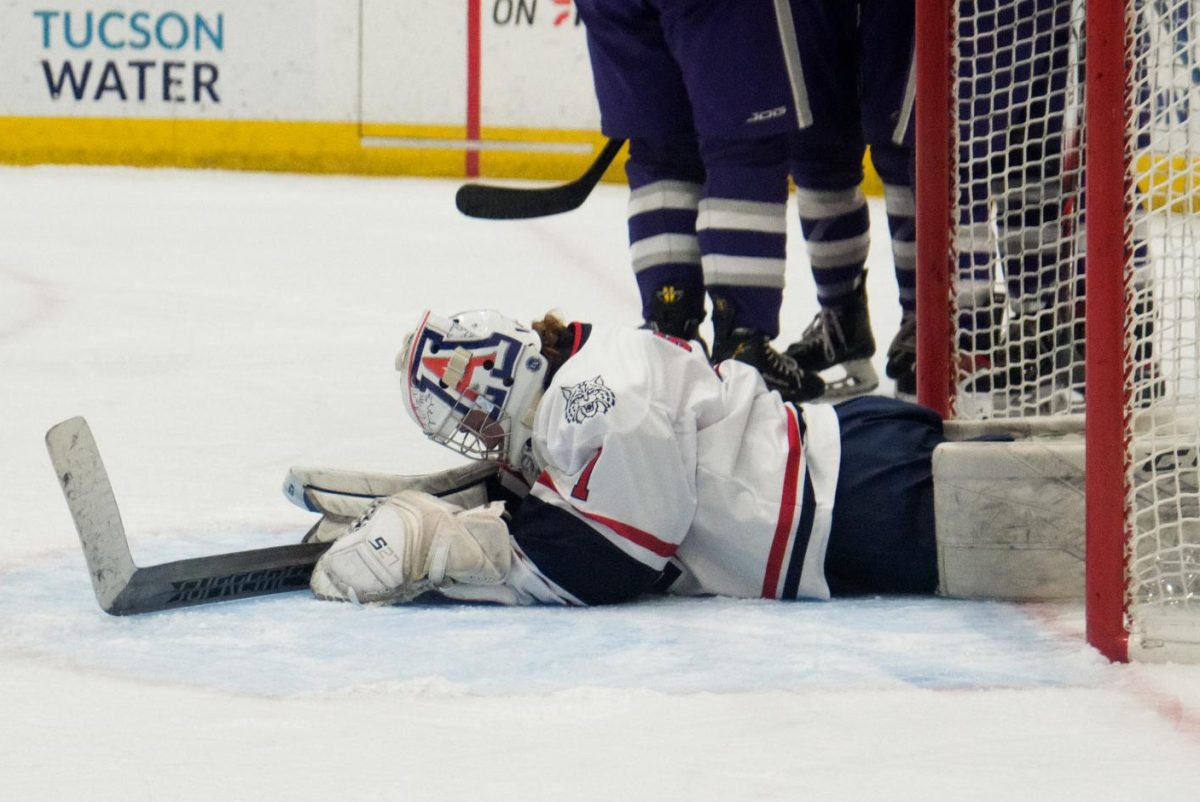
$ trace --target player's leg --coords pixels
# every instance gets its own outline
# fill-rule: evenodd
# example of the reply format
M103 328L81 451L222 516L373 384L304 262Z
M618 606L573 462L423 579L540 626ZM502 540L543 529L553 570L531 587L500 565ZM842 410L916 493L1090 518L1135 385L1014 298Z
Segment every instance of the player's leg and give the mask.
M956 298L960 381L964 392L985 408L993 407L992 392L1007 387L1003 333L1005 293L996 291L1001 264L995 221L994 175L1006 169L1005 141L1013 123L1012 31L998 30L998 0L964 0L958 33L961 51L957 74L958 108L958 215L955 248L958 255L957 293Z
M958 209L958 276L956 300L960 376L964 392L989 394L1006 386L1003 370L1003 360L998 358L996 349L1004 340L1000 330L1004 317L1004 294L995 292L998 258L998 248L991 223L991 209L987 180L974 180L961 170Z
M880 143L871 145L872 160L884 183L885 201L901 315L900 325L889 346L885 372L896 384L897 394L901 396L915 396L916 298L915 198L911 182L909 166L912 158L911 148Z
M1002 151L993 154L992 190L996 205L999 242L1011 296L1030 308L1050 308L1058 289L1059 223L1062 206L1061 179L1069 49L1069 0L1024 0L998 11L1002 22L995 34L996 47L1009 56L1010 67L998 71L1009 88L1007 126ZM1022 16L1026 24L1016 25Z
M864 145L858 107L859 64L856 48L857 4L833 0L794 0L792 4L813 124L793 134L790 171L797 186L797 207L821 310L799 340L787 350L805 370L823 371L840 366L840 374L826 376L830 398L870 391L879 381L870 360L875 352L865 293L865 267L869 246L869 211L861 188Z
M1010 343L1006 353L1009 378L1025 387L1038 387L1038 396L1074 389L1082 401L1082 360L1075 348L1073 329L1075 283L1070 275L1071 261L1063 259L1064 233L1062 222L1064 195L1063 151L1070 64L1070 0L1024 0L1015 4L999 4L996 48L1012 54L999 78L1009 85L1006 134L1003 147L992 155L994 166L991 182L999 244L1013 319L1009 325Z
M629 140L629 154L626 170L630 191L628 210L628 229L632 260L642 302L642 314L648 328L685 339L698 339L699 327L705 316L704 297L705 288L697 230L697 213L705 175L694 136L689 131L672 140L663 141L634 137Z
M821 395L824 388L818 376L801 371L790 358L777 352L770 343L778 334L786 255L786 221L788 136L780 135L752 140L702 140L701 148L707 176L696 224L706 285L713 302L714 341L712 357L715 362L734 357L758 368L768 386L780 392L786 400L805 400Z
M912 0L861 0L857 47L861 55L860 88L862 126L873 164L883 183L886 209L901 316L901 324L888 349L887 375L896 381L897 393L903 396L915 396L915 350L916 270L913 126L915 93L914 40L915 10Z
M807 104L791 79L799 65L794 50L794 36L783 36L771 0L747 0L737 3L715 3L702 0L677 0L663 4L663 31L683 74L699 140L705 176L697 222L698 240L706 287L713 300L714 326L713 361L732 357L756 366L770 387L789 400L802 400L820 395L824 388L818 377L806 374L770 344L778 334L785 268L788 135L808 115Z
M958 28L963 55L959 65L959 221L956 248L958 252L958 379L966 401L986 414L1004 414L998 404L1007 404L1007 390L1023 385L1020 337L1011 343L1009 325L1020 305L1027 275L1031 286L1050 278L1047 271L1039 272L1037 263L1055 260L1058 237L1041 246L1040 239L1058 224L1058 208L1048 210L1048 228L1026 229L1023 223L1026 179L1022 169L1027 160L1020 147L1030 109L1029 64L1034 10L1025 0L967 0ZM1061 154L1061 139L1036 145ZM1031 224L1044 212L1041 205L1029 206ZM1048 294L1054 294L1054 281L1048 281ZM1045 194L1041 186L1029 198ZM1013 19L1029 21L1018 28Z
M1166 388L1154 346L1157 313L1155 309L1153 261L1147 219L1140 211L1134 214L1129 246L1132 264L1133 312L1132 338L1133 346L1132 390L1135 403L1141 406L1148 406L1164 396ZM1149 95L1151 83L1146 77L1149 60L1146 55L1155 46L1144 15L1137 15L1134 33L1132 62L1137 73L1132 77L1132 84L1136 89L1133 105L1137 135L1134 147L1137 153L1149 153L1153 146L1150 138L1152 101ZM1077 246L1074 258L1075 341L1079 357L1083 358L1084 334L1085 262L1081 247ZM1136 186L1134 204L1139 207L1148 201ZM1077 191L1076 203L1081 211L1086 205L1081 186ZM1177 23L1188 11L1184 8L1173 21ZM1183 36L1187 35L1185 27L1174 29Z
M683 75L665 39L660 14L654 6L641 0L579 0L576 4L586 29L594 82L605 135L630 140L626 172L631 192L628 210L628 227L632 261L642 303L642 314L649 327L687 339L695 338L704 315L704 287L696 234L696 213L704 177Z
M859 185L862 179L862 145L818 142L812 137L803 137L804 142L793 146L792 174L797 184L797 205L820 307L818 313L799 339L786 350L806 370L824 371L840 367L841 375L828 377L832 398L871 391L879 382L871 363L876 347L871 328L866 294L865 267L869 244L869 216L866 199Z

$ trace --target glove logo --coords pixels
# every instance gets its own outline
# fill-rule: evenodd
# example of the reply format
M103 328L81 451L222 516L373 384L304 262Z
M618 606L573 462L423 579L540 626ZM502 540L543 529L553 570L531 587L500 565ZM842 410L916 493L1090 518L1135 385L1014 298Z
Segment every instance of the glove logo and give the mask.
M598 375L594 378L572 386L560 388L566 403L565 418L568 423L580 423L589 418L605 413L616 404L615 394L605 385L602 376Z

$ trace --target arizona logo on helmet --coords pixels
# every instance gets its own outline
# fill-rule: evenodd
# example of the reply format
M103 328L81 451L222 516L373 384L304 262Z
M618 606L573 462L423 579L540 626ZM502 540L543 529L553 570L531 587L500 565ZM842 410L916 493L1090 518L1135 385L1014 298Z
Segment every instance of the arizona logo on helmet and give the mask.
M541 339L535 330L492 310L479 310L446 317L427 311L398 356L396 366L405 376L404 387L408 410L429 437L474 459L516 458L530 434L522 417L539 396L547 363L540 353ZM485 420L496 424L486 427Z
M513 375L522 344L512 338L493 331L482 337L452 321L448 331L443 332L427 325L421 327L415 336L409 369L413 391L431 393L451 407L461 407L463 412L481 398L494 408L503 408L509 391L502 380Z

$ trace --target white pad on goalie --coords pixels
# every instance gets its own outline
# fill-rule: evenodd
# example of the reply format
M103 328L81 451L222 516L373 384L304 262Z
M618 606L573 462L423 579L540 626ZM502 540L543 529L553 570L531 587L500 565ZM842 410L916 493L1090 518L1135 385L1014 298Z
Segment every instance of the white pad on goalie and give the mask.
M933 455L933 469L940 595L962 598L1038 601L1083 598L1084 586L1084 447L1081 441L1069 437L998 442L949 442L938 446Z
M283 486L285 497L305 510L322 513L322 517L305 538L305 542L327 542L335 540L345 534L349 526L377 500L407 490L415 490L430 494L463 508L479 506L488 503L485 481L497 474L498 466L493 463L472 462L466 465L434 473L415 475L399 475L329 469L294 467L290 469Z
M457 583L474 586L502 584L511 567L512 553L507 526L501 518L504 504L498 502L465 510L418 491L405 491L374 503L319 560L310 579L310 587L319 598L367 603L406 602L427 591Z

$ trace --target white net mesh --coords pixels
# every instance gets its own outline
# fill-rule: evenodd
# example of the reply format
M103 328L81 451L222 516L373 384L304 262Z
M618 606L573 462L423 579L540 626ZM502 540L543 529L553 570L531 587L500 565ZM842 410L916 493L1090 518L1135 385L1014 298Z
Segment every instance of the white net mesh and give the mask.
M1197 216L1200 206L1196 183L1200 120L1191 117L1192 104L1200 101L1196 6L1192 0L1130 0L1126 17L1130 20L1127 58L1133 111L1127 146L1133 178L1127 203L1133 223L1127 229L1125 360L1127 390L1134 403L1130 405L1132 465L1128 482L1134 527L1129 566L1131 647L1146 653L1175 641L1200 643L1200 498L1197 494L1197 422L1200 412L1197 378L1200 367L1198 315ZM1189 631L1180 633L1176 614L1190 609L1195 618Z
M953 241L958 267L956 279L958 396L953 405L958 417L1025 416L1082 409L1082 270L1081 183L1082 88L1081 7L1069 0L965 0L958 5L955 87L958 103L956 170L958 191L957 228Z
M956 386L949 408L958 420L1056 415L1084 411L1084 315L1086 231L1084 209L1085 0L956 0L951 50L953 90L957 100L952 169L957 189L951 250L958 271L953 283ZM1133 535L1128 554L1130 648L1140 656L1171 655L1171 642L1196 645L1192 658L1200 658L1200 500L1197 471L1200 367L1200 241L1200 155L1191 145L1200 141L1200 91L1200 5L1194 0L1126 0L1126 52L1129 119L1125 155L1130 175L1127 196L1124 333L1127 442L1099 446L1126 449L1127 524Z

